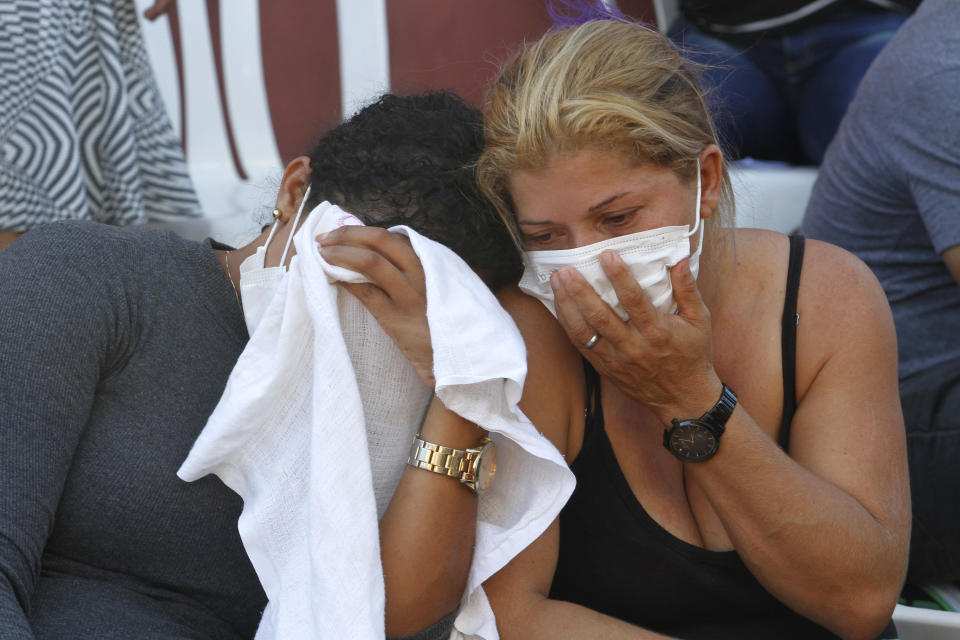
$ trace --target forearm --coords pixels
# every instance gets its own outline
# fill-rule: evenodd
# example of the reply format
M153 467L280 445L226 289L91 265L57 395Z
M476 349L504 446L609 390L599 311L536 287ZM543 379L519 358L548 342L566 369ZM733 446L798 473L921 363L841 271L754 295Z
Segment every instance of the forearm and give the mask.
M543 534L496 574L483 583L486 594L496 616L498 632L503 640L592 640L599 637L608 640L636 640L655 639L664 637L586 607L566 601L552 600L547 597L556 571L560 529L558 520L552 523Z
M386 591L386 627L388 636L403 636L425 629L455 609L463 594L473 554L478 498L456 478L443 476L429 471L407 467L388 508L380 523L380 539ZM458 449L474 447L485 433L446 408L434 397L421 431L424 440Z
M448 640L453 629L455 619L460 610L455 610L430 626L414 633L402 636L387 636L387 640Z
M708 462L684 465L687 482L701 489L717 513L741 558L766 589L788 606L845 637L875 637L891 613L904 575L906 545L903 535L881 521L851 495L809 471L786 455L757 425L742 406L737 408L727 425L720 452Z
M605 640L656 640L668 637L635 626L623 621L573 603L536 596L516 603L506 612L501 613L502 607L496 607L498 632L503 640L592 640L598 638Z

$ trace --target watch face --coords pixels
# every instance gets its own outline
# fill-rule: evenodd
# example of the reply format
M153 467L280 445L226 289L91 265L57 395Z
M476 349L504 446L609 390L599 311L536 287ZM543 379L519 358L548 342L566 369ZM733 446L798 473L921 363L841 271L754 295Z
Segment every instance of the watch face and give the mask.
M497 452L495 447L492 443L488 443L480 453L476 475L476 485L477 491L482 493L491 485L497 470Z
M718 441L713 432L701 424L695 421L686 421L675 425L670 432L669 440L670 450L680 459L691 462L698 462L707 460L715 454L718 448Z

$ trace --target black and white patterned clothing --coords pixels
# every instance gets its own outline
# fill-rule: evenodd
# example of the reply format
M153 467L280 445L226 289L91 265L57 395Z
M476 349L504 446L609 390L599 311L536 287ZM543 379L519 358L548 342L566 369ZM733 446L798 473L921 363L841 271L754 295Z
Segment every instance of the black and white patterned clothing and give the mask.
M200 215L200 207L186 168L183 153L165 111L144 49L133 0L6 0L0 4L0 231L25 231L41 223L64 219L88 219L119 225Z

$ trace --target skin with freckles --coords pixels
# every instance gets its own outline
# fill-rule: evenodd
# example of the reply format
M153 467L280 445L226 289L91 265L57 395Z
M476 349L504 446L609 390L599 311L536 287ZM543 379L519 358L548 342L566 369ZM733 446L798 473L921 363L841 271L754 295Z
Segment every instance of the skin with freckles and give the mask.
M780 335L789 247L785 235L755 229L716 229L708 224L698 280L693 278L686 259L669 271L679 313L667 315L655 309L615 252L602 253L601 264L630 319L625 322L601 300L578 272L566 266L552 276L558 320L567 342L542 348L575 350L600 373L605 428L627 484L647 513L674 537L709 550L735 550L765 589L796 611L846 638L875 638L888 621L904 575L909 533L909 511L903 427L897 392L895 335L883 292L869 270L853 256L831 245L807 240L798 298L797 375L798 407L792 425L789 456L776 445L782 410ZM696 182L615 149L586 147L555 154L542 167L515 170L508 188L523 241L529 250L569 249L661 226L694 225ZM577 605L547 599L556 564L559 532L557 524L485 585L505 638L657 637L649 632ZM740 396L715 456L704 463L683 463L662 447L663 432L672 419L697 418L717 402L723 381ZM713 144L701 150L701 216L707 224L716 211L720 195L722 157ZM543 430L570 460L575 459L583 443L583 423L582 419ZM558 389L582 383L582 374L576 364L550 372ZM528 310L514 313L525 336L534 333L551 321ZM584 346L595 333L601 337L591 349Z

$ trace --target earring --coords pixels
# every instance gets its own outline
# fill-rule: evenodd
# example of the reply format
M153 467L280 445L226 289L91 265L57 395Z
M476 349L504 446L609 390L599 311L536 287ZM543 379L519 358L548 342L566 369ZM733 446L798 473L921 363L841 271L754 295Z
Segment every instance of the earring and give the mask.
M282 216L282 212L278 209L280 208L276 208L272 211L272 215L275 220L280 220Z

